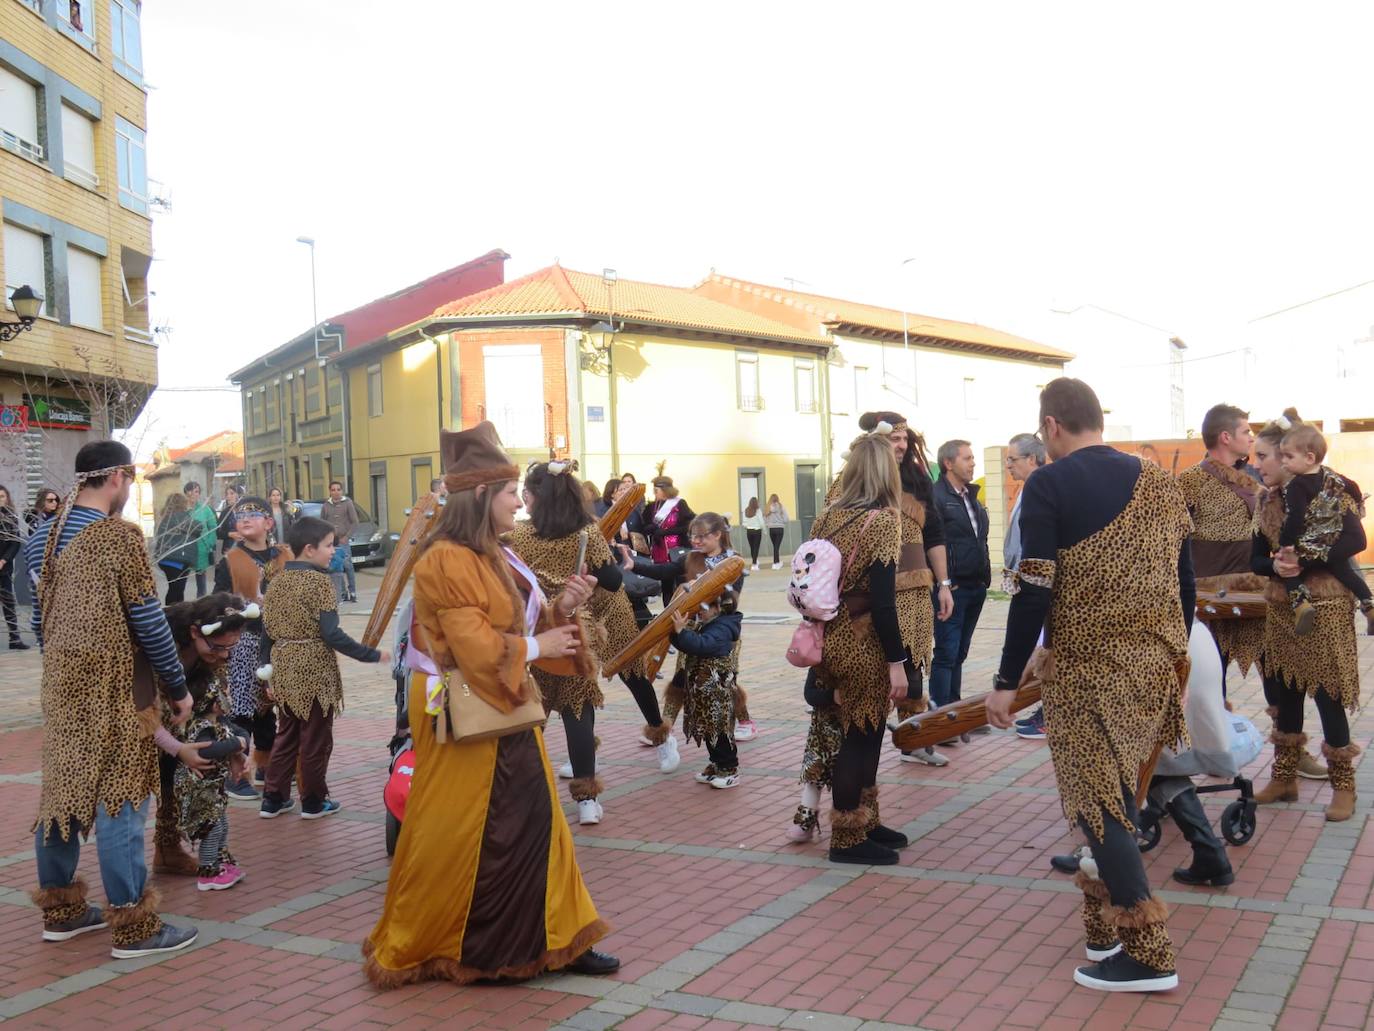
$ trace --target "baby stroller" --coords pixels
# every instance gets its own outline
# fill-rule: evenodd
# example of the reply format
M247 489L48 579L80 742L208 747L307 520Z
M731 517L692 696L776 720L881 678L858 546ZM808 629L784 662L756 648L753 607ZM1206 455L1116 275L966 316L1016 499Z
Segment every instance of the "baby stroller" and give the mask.
M1218 829L1228 845L1245 845L1256 831L1256 804L1251 781L1240 775L1240 770L1260 754L1263 739L1249 719L1225 710L1222 688L1223 669L1215 641L1201 619L1193 623L1189 644L1190 671L1185 716L1193 746L1182 754L1166 750L1158 761L1146 804L1141 810L1137 839L1141 851L1149 851L1158 845L1167 805L1175 796L1193 786L1192 776L1230 777L1230 783L1195 786L1197 795L1236 791L1240 796L1223 810Z
M405 661L413 603L407 600L398 615L394 640L393 678L396 684L395 695L396 716L394 733L388 745L390 759L388 777L383 794L385 811L385 840L387 856L393 856L400 833L415 767L415 757L408 719L408 692L410 673Z

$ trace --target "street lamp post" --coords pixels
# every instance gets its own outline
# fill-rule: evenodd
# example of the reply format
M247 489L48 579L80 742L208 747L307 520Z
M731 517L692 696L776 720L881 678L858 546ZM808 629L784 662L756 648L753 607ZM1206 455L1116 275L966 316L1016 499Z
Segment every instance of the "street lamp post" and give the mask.
M315 247L315 239L305 236L299 236L295 241L306 245L310 248L312 296L312 320L315 356L317 361L319 360L319 327L317 297Z

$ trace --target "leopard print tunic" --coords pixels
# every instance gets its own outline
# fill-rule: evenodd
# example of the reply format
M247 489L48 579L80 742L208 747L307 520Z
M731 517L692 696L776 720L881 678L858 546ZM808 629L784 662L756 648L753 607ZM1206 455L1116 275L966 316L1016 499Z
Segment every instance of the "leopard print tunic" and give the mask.
M177 804L180 829L190 841L197 842L204 838L224 814L227 804L225 788L229 765L228 759L215 761L210 771L200 774L179 763L173 775L173 791ZM191 719L173 732L181 741L194 742L206 729L212 732L214 741L227 740L234 734L220 717L228 705L227 677L223 667L218 667L208 680L203 697L195 702Z
M1195 525L1193 536L1197 590L1214 592L1220 590L1259 592L1265 589L1264 581L1249 570L1248 559L1253 519L1250 506L1237 495L1236 490L1257 497L1261 486L1248 474L1207 458L1179 475L1178 480ZM1218 619L1206 624L1226 660L1235 661L1243 676L1258 663L1263 649L1265 619ZM1234 565L1223 561L1224 570L1211 568L1206 556L1212 554L1231 554L1216 544L1236 544Z
M1187 670L1187 639L1178 585L1178 561L1182 543L1192 526L1182 494L1172 476L1145 461L1129 503L1105 528L1058 553L1052 574L1052 664L1046 675L1043 698L1049 744L1064 812L1071 825L1084 819L1100 839L1104 831L1103 809L1126 826L1132 826L1122 805L1122 785L1135 791L1142 767L1159 741L1167 747L1187 739L1179 692ZM1024 560L1021 571L1035 573L1044 560Z
M263 624L267 634L272 641L271 662L272 666L271 687L277 703L302 721L309 717L313 703L318 702L325 717L343 708L343 688L337 658L331 648L320 638L319 617L321 612L337 610L337 601L330 575L320 570L287 569L275 577L268 588L264 604Z
M904 492L899 500L902 558L914 557L914 562L900 562L897 583L897 606L899 627L904 645L908 648L917 671L928 674L933 657L934 639L934 608L930 592L933 585L933 576L926 564L924 552L924 537L925 507L912 496ZM840 494L840 476L836 476L827 492L825 506L832 506ZM919 564L920 568L905 569L908 564Z
M729 658L711 658L689 655L674 678L674 685L683 691L683 734L689 740L698 744L733 735L735 722L733 679ZM695 620L690 623L692 629L699 629L701 624Z
M832 784L835 760L842 745L843 735L837 707L824 704L813 709L805 745L800 782L822 789L829 788Z
M579 532L552 539L538 537L531 522L522 520L503 540L535 575L544 594L551 599L561 591L569 576L573 575L579 544ZM604 707L604 696L596 677L556 674L531 666L531 672L541 691L546 711L570 710L574 718L580 718L583 706ZM583 614L582 624L584 637L592 654L603 663L611 657L608 626L595 618L595 595L607 593L598 588L587 613ZM609 547L594 524L587 527L588 543L585 562L588 569L595 569L612 560ZM635 633L633 614L623 592L617 592L625 602L624 615L628 615L631 639ZM626 629L618 616L615 620L617 640L623 639Z
M852 618L843 604L835 618L826 624L821 663L816 669L820 686L838 691L840 723L845 732L852 726L881 728L891 707L888 668L884 654L868 617ZM845 558L858 542L855 556L841 582L841 593L867 593L869 589L869 567L874 563L897 563L901 545L900 517L895 509L878 510L862 535L861 531L869 512L857 509L844 509L832 506L822 511L813 526L812 537L830 540Z
M120 518L100 519L78 532L57 558L41 590L49 617L45 620L41 696L44 720L42 793L34 829L42 826L68 840L73 817L84 834L93 828L97 804L115 814L127 801L138 807L159 791L158 749L141 731L133 700L134 643L125 607L157 596L157 590L140 528Z
M1353 712L1359 705L1360 689L1357 649L1353 621L1355 605L1354 597L1325 570L1311 569L1304 575L1317 614L1313 633L1299 638L1294 632L1294 612L1280 581L1270 579L1265 592L1269 603L1264 628L1262 669L1265 676L1279 677L1285 685L1313 696L1320 689ZM1255 515L1255 533L1267 542L1271 552L1277 549L1284 516L1283 498L1278 489L1264 491Z

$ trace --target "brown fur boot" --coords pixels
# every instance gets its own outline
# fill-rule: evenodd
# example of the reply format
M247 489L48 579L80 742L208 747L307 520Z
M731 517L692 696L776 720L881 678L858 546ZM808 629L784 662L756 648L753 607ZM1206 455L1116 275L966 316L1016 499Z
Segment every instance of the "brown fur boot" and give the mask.
M154 836L154 852L153 869L155 873L182 876L196 876L199 867L198 860L182 848L182 839L178 826L175 803L160 803L157 810Z
M832 862L861 865L895 865L899 860L898 852L868 838L866 829L869 818L869 810L861 803L857 808L850 810L832 809L831 822L832 832L828 858Z
M1326 821L1341 822L1350 819L1354 814L1356 799L1353 759L1360 751L1359 746L1354 743L1335 749L1323 742L1322 752L1328 763L1329 777L1333 791L1332 800L1326 811Z
M1262 804L1298 801L1298 794L1296 780L1300 756L1307 741L1307 735L1300 733L1292 734L1274 730L1270 737L1274 745L1274 756L1271 779L1267 785L1255 794L1256 802Z

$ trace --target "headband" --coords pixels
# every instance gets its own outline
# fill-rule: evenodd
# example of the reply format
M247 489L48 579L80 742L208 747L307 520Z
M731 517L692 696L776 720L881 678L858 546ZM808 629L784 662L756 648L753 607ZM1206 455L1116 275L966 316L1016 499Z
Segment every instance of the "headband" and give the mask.
M261 610L257 602L247 604L243 609L227 608L218 620L214 622L199 624L198 628L204 638L214 635L220 628L225 617L232 616L242 616L246 619L251 620L259 618Z
M866 437L881 436L887 436L894 432L897 428L906 428L907 423L901 423L894 427L893 425L885 421L880 421L872 430L865 434L862 434L851 443L851 448L861 440ZM846 450L841 455L841 459L847 461L850 456L851 450Z
M445 486L449 493L457 493L475 488L480 485L519 479L519 470L513 463L455 473L451 472L445 474L444 479Z
M257 514L270 517L271 513L268 507L252 501L241 502L234 506L234 515Z

